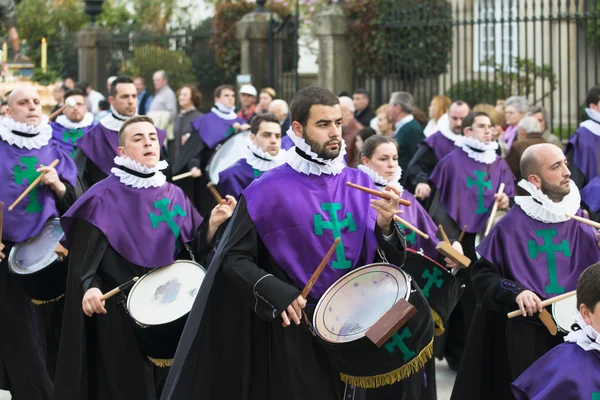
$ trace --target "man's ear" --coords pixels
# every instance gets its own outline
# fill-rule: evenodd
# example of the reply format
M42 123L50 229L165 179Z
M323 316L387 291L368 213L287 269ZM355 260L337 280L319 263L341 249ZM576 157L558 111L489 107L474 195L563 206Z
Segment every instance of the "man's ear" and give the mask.
M294 133L297 137L302 138L303 134L303 126L297 121L293 121L291 126Z

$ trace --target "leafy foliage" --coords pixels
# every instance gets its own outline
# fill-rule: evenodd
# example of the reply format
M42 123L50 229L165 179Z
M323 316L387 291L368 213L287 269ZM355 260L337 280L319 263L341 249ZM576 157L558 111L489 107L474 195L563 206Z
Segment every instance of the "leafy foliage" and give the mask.
M495 82L477 79L458 82L450 87L444 94L454 100L460 99L468 103L472 107L479 103L496 104L496 100L503 98L501 85Z

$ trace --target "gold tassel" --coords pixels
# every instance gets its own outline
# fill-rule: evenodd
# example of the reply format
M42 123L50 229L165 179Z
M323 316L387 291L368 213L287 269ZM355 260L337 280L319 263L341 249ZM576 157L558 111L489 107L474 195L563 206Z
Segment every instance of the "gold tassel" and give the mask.
M31 299L31 303L32 303L35 305L43 305L58 301L59 300L61 299L66 295L64 294L61 295L53 299L47 300L41 300Z
M173 359L157 359L149 357L147 357L155 366L163 368L168 367L169 367L172 365Z
M438 313L435 310L431 309L431 312L434 323L435 332L435 336L441 336L445 331L444 325L442 320Z
M352 376L341 373L341 379L343 382L356 387L366 388L368 389L393 384L407 378L413 374L421 370L424 366L433 356L433 338L430 343L412 360L408 363L397 369L387 373L373 376L363 377Z

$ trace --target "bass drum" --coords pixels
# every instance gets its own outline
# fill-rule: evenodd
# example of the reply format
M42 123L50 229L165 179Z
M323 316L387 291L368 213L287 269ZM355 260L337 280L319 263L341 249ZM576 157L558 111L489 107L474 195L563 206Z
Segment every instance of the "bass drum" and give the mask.
M243 157L249 141L250 131L243 131L245 132L240 132L230 137L216 147L210 159L206 168L210 181L214 184L218 184L219 180L219 173L231 166Z
M502 218L507 214L508 210L497 210L490 232L499 221ZM483 232L481 232L476 235L475 240L475 250L478 247L485 237ZM476 252L477 258L481 258L478 252ZM486 226L487 228L487 224L486 222Z

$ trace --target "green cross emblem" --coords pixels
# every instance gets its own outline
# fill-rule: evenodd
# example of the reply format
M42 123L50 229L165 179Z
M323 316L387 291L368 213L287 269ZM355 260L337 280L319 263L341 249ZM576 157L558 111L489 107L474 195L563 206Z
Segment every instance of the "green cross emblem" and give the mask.
M164 198L153 203L154 207L160 211L160 215L156 215L150 211L149 215L153 228L157 229L161 222L166 222L168 226L174 234L176 239L180 236L180 230L179 226L175 223L174 218L176 216L187 216L186 212L182 209L180 205L175 204L172 211L167 210L170 203L168 198Z
M592 400L600 400L600 392L593 392L592 395Z
M257 178L264 173L264 171L260 171L257 169L253 168L253 172L254 178Z
M235 128L231 127L229 127L225 133L224 135L225 137L226 138L235 133Z
M442 279L438 279L441 277L442 273L439 269L435 268L431 268L432 272L431 274L430 269L426 269L422 274L422 278L427 280L427 281L422 291L425 297L428 298L430 293L430 289L435 285L439 289L443 285L444 281Z
M537 245L536 240L532 240L528 241L528 245L529 257L534 259L538 257L539 254L546 253L550 285L545 287L546 294L561 294L565 292L564 287L558 285L556 257L555 253L560 252L566 257L570 257L571 253L568 241L563 239L560 244L554 244L552 238L558 235L556 229L550 229L548 230L536 230L536 236L543 238L544 244L540 246Z
M484 200L484 196L485 190L492 190L492 185L491 180L485 180L486 172L484 171L474 171L474 175L478 178L474 179L469 176L467 176L466 180L467 188L470 188L476 185L478 194L478 207L475 211L475 214L482 214L486 213L489 209L485 207Z
M26 184L24 183L30 184L41 174L36 171L36 165L38 162L38 157L24 157L20 157L20 165L14 165L14 177L16 185ZM37 190L39 186L35 186L29 193L29 203L24 210L28 213L37 213L42 211L42 206L38 200L38 192ZM22 166L26 167L23 170Z
M404 340L413 337L408 327L404 327L402 330L400 336L397 332L393 334L392 338L384 345L386 349L389 353L393 353L397 347L403 354L403 359L405 363L412 358L416 356L416 353L408 348L404 341Z
M403 230L405 234L405 238L406 242L411 244L414 245L416 244L416 233L408 228L402 224L398 222L397 221L398 226Z
M336 248L336 260L332 262L332 268L337 269L348 269L352 267L352 262L346 258L341 231L342 228L347 228L347 232L356 232L356 226L351 212L348 212L345 219L340 221L337 216L337 212L342 209L342 203L323 203L320 208L324 211L329 212L330 217L330 221L324 221L320 214L314 214L314 233L319 236L323 235L323 230L331 230L333 233L334 239L340 238L340 244Z
M82 137L84 133L82 128L78 128L76 129L69 129L71 130L65 129L63 132L63 141L70 144L74 147L75 146L77 140ZM77 149L73 148L72 152L71 153L71 158L75 154L76 150Z

